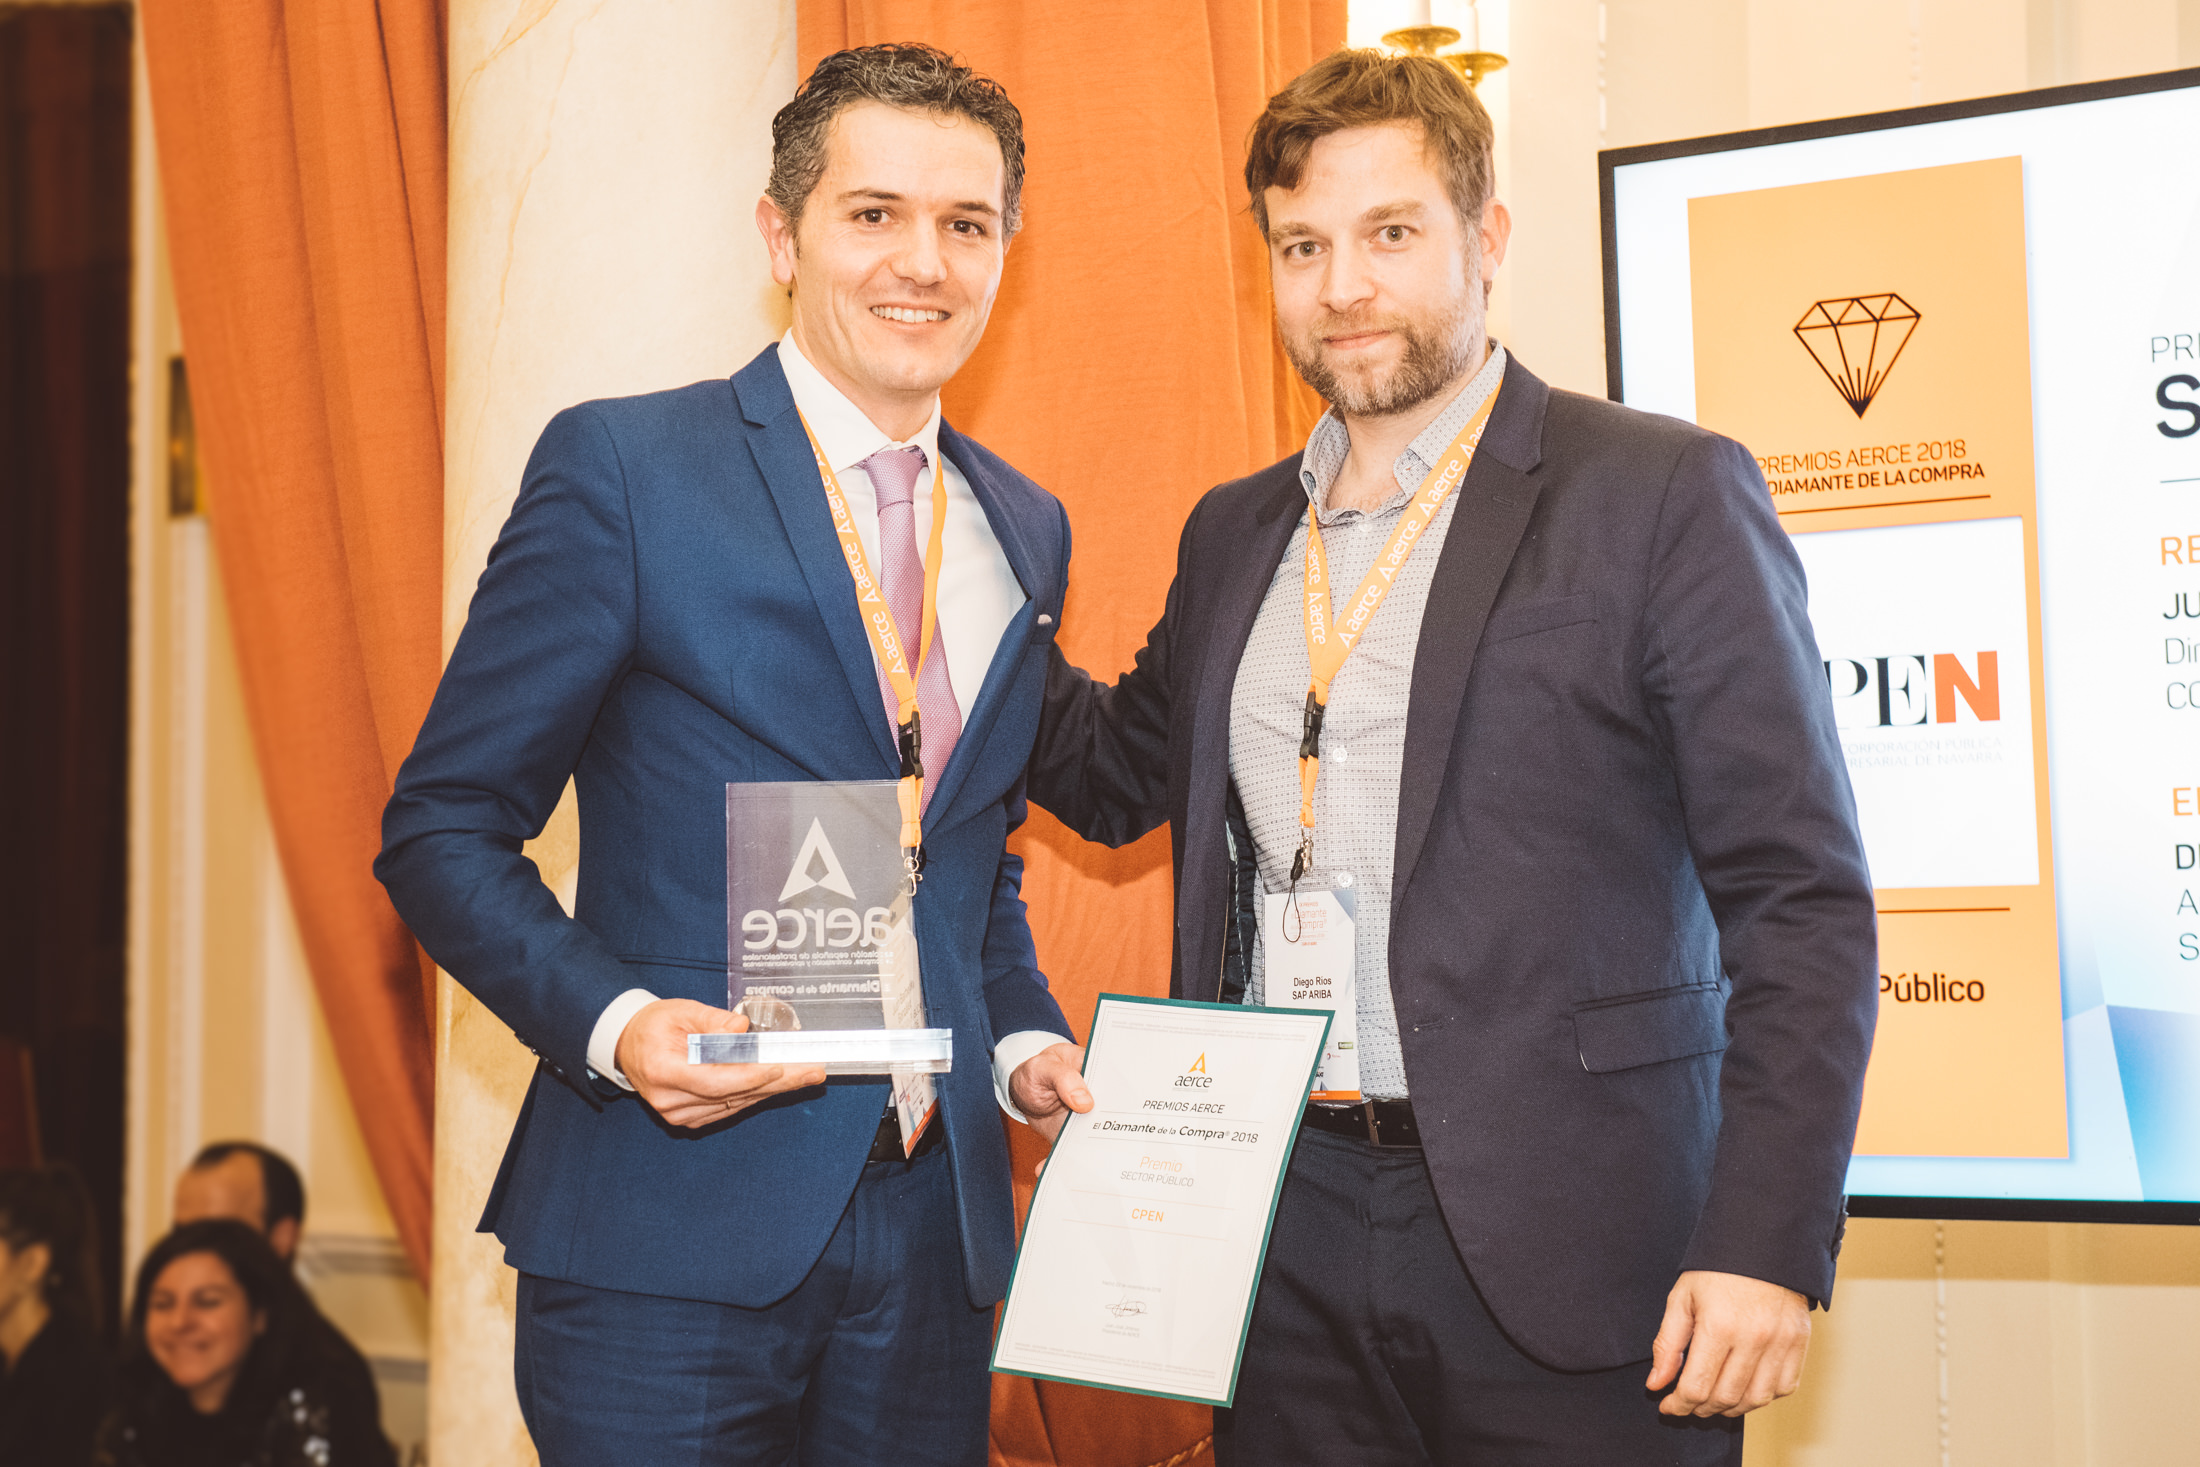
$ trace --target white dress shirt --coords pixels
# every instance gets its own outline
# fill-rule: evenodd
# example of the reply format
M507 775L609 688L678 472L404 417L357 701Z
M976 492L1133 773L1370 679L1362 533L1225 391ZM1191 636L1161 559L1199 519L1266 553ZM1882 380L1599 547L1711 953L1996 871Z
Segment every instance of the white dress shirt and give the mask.
M966 478L952 461L944 461L947 520L942 535L942 574L938 577L936 645L947 654L951 689L967 721L1007 626L1028 599ZM926 468L942 462L937 443L942 414L936 397L925 425L911 439L899 443L879 428L804 356L791 330L780 341L779 360L795 403L836 474L873 571L881 566L876 490L861 463L878 450L912 444L924 451ZM617 1041L636 1012L657 998L650 991L635 987L609 1003L592 1030L587 1056L592 1070L632 1090L616 1063ZM1010 1116L1025 1119L1010 1101L1007 1082L1016 1068L1062 1038L1048 1031L1018 1031L998 1040L992 1060L998 1102ZM933 513L928 473L919 480L913 499L915 535L920 562L928 548Z

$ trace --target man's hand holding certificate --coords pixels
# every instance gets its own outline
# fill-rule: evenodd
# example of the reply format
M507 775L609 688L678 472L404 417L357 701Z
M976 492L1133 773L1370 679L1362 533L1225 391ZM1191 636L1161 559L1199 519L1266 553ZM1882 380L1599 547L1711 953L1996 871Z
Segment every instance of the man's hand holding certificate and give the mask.
M1093 1109L1068 1116L1033 1200L992 1363L995 1370L1228 1405L1231 1400L1252 1300L1281 1183L1330 1021L1328 1013L1109 996L1098 1002L1084 1069Z
M1048 1047L1016 1068L1009 1080L1009 1100L1018 1113L1052 1145L1058 1138L1068 1115L1091 1110L1093 1101L1083 1071L1085 1050L1067 1042Z

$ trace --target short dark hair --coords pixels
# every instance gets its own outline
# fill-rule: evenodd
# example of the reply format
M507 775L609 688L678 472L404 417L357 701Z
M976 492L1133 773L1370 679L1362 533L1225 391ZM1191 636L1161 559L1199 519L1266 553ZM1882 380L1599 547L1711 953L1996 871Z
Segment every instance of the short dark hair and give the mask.
M293 1164L279 1152L252 1141L230 1140L207 1144L194 1158L189 1169L200 1170L217 1166L238 1154L250 1155L258 1161L263 1182L264 1213L262 1224L263 1230L270 1230L280 1221L287 1219L302 1223L305 1206L305 1195L301 1177Z
M789 103L773 117L773 159L766 194L793 226L799 223L805 204L824 172L831 123L842 111L865 100L948 117L965 117L990 129L998 140L1004 165L1003 235L1012 237L1021 227L1021 194L1026 166L1021 114L1001 86L934 46L895 42L845 50L823 57Z
M96 1224L90 1198L79 1175L68 1165L58 1164L0 1170L0 1238L13 1253L44 1244L51 1258L42 1285L50 1306L71 1312L106 1333L112 1324L101 1317L101 1292L96 1260Z
M1450 65L1431 57L1346 49L1320 60L1273 96L1252 130L1244 173L1254 215L1264 235L1269 227L1264 192L1269 186L1289 190L1299 187L1312 145L1321 138L1346 129L1390 123L1417 123L1463 225L1473 228L1494 190L1494 124L1474 91Z

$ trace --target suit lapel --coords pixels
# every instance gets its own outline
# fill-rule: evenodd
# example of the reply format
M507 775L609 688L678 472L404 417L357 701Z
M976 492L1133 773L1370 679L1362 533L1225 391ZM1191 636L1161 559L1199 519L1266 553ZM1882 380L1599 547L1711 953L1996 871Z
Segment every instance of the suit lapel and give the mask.
M1059 562L1059 543L1052 531L1056 519L1049 505L1028 493L1019 493L1001 482L990 465L969 440L943 421L938 436L943 455L964 475L985 514L987 522L1027 597L1037 599L1049 586Z
M1550 389L1512 358L1508 361L1488 430L1463 483L1429 592L1413 664L1394 852L1392 899L1394 913L1409 884L1432 823L1476 651L1492 607L1533 512L1541 483L1533 472L1540 463L1542 424Z
M1295 456L1266 472L1276 477L1253 504L1249 533L1220 547L1228 561L1219 567L1211 631L1188 676L1196 690L1191 735L1192 786L1188 792L1184 870L1204 873L1226 859L1221 849L1229 764L1229 739L1232 694L1239 663L1276 571L1308 506ZM1217 914L1202 902L1195 911L1179 911L1179 924L1188 924L1186 954L1205 953L1204 937Z
M1004 629L973 705L965 711L963 728L947 767L941 771L927 811L927 828L941 828L1006 698L1042 602L1060 605L1052 585L1062 558L1057 544L1050 560L1040 549L1046 529L1035 522L1044 503L1001 482L980 454L972 452L967 441L943 422L940 431L940 450L962 474L986 516L987 521L1027 599Z
M871 650L858 610L851 574L841 555L815 462L773 345L732 379L744 419L747 441L758 470L772 496L835 653L859 708L867 710L866 722L890 778L899 761Z

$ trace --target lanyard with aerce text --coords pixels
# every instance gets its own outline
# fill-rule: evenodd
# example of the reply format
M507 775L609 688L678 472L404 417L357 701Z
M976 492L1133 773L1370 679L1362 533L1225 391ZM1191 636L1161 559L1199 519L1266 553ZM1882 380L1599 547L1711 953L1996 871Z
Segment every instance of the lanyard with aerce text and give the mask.
M1314 864L1315 803L1321 730L1331 685L1438 511L1464 477L1481 440L1496 399L1494 390L1470 419L1410 500L1390 541L1368 571L1341 623L1333 618L1327 565L1317 513L1310 506L1304 566L1304 622L1311 677L1306 699L1299 764L1302 799L1300 814L1301 840L1290 870L1292 890Z
M923 857L921 823L924 774L917 674L936 639L937 597L947 505L943 463L937 450L933 454L932 514L923 581L920 641L913 662L888 605L881 585L872 574L851 512L831 465L805 419L804 426L819 471L842 554L851 573L867 634L897 699L896 726L900 763L898 797L901 819L900 843L906 872L912 887L922 879Z

